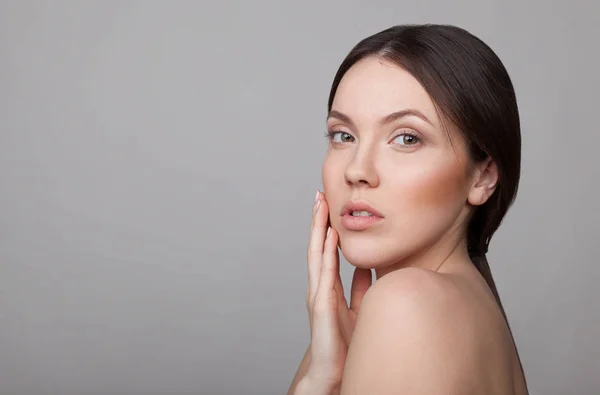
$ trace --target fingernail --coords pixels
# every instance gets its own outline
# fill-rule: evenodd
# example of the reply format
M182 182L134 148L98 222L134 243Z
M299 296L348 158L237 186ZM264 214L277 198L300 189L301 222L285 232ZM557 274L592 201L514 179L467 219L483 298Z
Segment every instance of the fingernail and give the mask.
M318 210L321 202L319 199L315 204L314 212L316 213Z
M329 236L331 229L331 227L328 227L327 234L327 236Z
M317 202L319 197L319 190L317 190L315 197L315 202Z

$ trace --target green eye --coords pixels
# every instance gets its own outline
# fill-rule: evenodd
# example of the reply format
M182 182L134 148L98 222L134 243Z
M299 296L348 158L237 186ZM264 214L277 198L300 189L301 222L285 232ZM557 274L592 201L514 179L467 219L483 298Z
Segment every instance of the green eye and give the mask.
M419 138L416 136L408 133L404 133L396 137L393 141L397 144L405 146L410 146L415 145L419 142Z
M349 143L354 142L354 137L350 134L346 132L338 131L332 131L327 133L328 136L331 141L337 143Z

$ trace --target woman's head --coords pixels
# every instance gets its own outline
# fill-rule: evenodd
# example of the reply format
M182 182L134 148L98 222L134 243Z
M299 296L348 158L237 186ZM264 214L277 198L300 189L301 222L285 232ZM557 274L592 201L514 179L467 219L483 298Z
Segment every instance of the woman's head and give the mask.
M405 25L390 28L365 39L356 45L342 63L335 77L329 98L327 128L331 140L322 171L324 188L330 207L331 224L339 232L341 249L350 263L360 267L381 268L437 250L443 251L464 241L473 255L484 254L488 243L515 197L519 180L521 142L518 110L512 83L500 60L486 44L463 29L440 25ZM361 212L361 203L366 203L381 215L382 219L359 219L343 216L351 202L359 203L349 209Z

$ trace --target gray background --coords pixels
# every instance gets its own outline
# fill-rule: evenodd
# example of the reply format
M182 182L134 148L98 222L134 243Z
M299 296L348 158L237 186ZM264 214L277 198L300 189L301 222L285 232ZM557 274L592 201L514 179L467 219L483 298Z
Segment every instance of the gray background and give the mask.
M598 173L599 7L593 1L337 1L322 2L244 1L201 2L197 1L1 1L0 8L0 394L280 394L286 391L309 339L303 295L306 287L305 253L312 200L320 182L320 167L326 145L323 135L327 96L334 73L347 52L360 39L395 24L433 22L461 25L486 41L503 59L516 87L522 117L523 169L519 198L492 242L489 256L521 353L532 394L599 394L600 322L597 245L600 228ZM344 263L343 278L349 281L352 269Z

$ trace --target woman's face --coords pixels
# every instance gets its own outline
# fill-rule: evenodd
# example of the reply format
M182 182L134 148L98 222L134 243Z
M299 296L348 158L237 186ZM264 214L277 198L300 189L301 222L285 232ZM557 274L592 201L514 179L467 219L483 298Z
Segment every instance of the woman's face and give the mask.
M464 230L463 225L469 214L468 196L473 183L472 168L463 140L459 135L453 135L452 143L442 126L433 102L422 86L411 74L394 64L376 57L368 57L358 62L345 74L338 87L327 122L327 129L330 135L329 147L322 169L324 191L329 204L331 226L339 232L341 250L348 261L356 267L381 269L436 249L440 244L456 242Z

